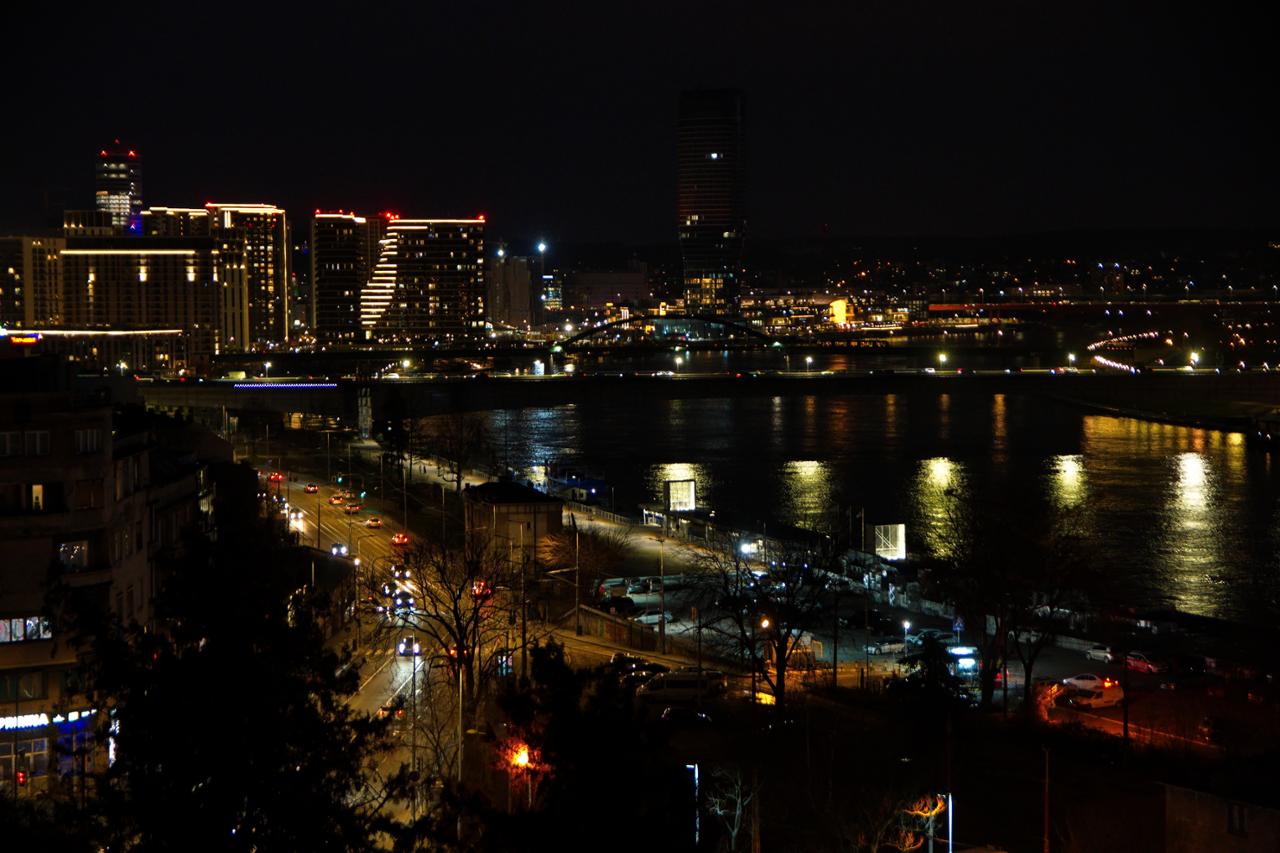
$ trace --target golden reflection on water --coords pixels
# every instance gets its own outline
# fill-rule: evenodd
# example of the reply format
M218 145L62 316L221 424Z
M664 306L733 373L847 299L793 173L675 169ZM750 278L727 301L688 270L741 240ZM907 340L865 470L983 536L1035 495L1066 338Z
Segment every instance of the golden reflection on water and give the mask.
M1086 479L1083 455L1079 454L1054 456L1052 462L1052 474L1050 487L1053 500L1058 509L1074 509L1080 506L1086 498Z
M811 529L822 529L825 513L833 507L832 473L828 463L815 460L796 460L784 463L781 473L781 498L785 512L784 517L791 519L793 524Z
M1171 606L1184 611L1206 614L1217 613L1223 600L1227 557L1240 530L1241 519L1235 518L1227 493L1244 488L1247 475L1247 448L1242 434L1111 417L1091 416L1084 418L1084 455L1105 461L1114 449L1137 446L1153 457L1166 462L1147 484L1161 505L1161 525L1149 532L1164 592Z
M1002 457L1007 448L1007 415L1005 395L1001 393L993 394L992 403L992 418L993 452L998 456Z
M957 463L946 457L937 457L920 461L915 477L912 492L915 505L915 516L919 519L922 529L919 534L926 552L945 558L953 553L958 521L955 510L956 505L967 498L963 471Z

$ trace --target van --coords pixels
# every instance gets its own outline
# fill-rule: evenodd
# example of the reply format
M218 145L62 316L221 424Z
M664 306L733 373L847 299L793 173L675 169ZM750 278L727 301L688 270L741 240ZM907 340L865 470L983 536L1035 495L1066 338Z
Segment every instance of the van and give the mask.
M1118 682L1108 678L1103 680L1096 688L1085 688L1077 689L1071 693L1067 703L1074 707L1092 709L1101 709L1120 705L1124 699L1124 691Z
M647 702L671 704L671 703L688 702L717 696L723 693L726 685L723 673L706 671L700 673L695 670L660 673L637 689L637 698Z

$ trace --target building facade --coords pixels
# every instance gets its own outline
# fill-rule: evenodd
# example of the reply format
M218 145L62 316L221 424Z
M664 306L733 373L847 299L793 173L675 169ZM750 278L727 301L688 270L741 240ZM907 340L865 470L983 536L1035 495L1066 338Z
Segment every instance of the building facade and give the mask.
M389 220L387 216L366 217L347 212L328 213L317 211L312 221L310 247L310 269L314 334L318 345L353 344L363 339L360 309L362 291L378 259L381 239Z
M57 237L43 237L18 236L14 237L0 237L0 328L35 328L46 325L57 325L63 321L61 250L65 247L65 240Z
M291 252L285 210L268 204L233 204L211 203L205 206L209 212L210 232L228 254L240 253L241 259L237 265L243 277L243 286L233 285L234 297L243 297L243 305L237 298L229 298L223 305L233 318L243 314L244 322L239 330L244 334L231 336L238 342L231 349L269 351L283 347L289 342L289 264Z
M381 239L378 261L361 293L360 319L364 340L393 344L445 344L482 338L485 332L485 305L483 271L485 219L481 217L473 219L391 219L387 223L385 236Z
M6 558L0 563L0 785L11 785L16 770L26 771L37 791L49 788L57 779L85 771L58 747L92 746L88 712L76 668L76 651L62 613L50 606L50 590L56 587L66 592L56 599L108 610L125 622L151 623L159 560L179 545L179 531L202 516L201 475L197 463L171 458L157 466L160 450L147 429L116 420L109 398L96 390L77 388L68 367L55 358L0 358L0 546Z
M677 137L677 208L678 232L683 264L683 288L686 310L696 313L723 314L735 312L740 283L744 221L744 188L743 101L741 92L732 90L686 91L680 98Z
M486 263L486 305L488 315L495 325L526 327L532 322L532 306L534 266L530 258L510 255L500 246L496 253L489 256Z
M141 233L142 189L142 170L141 159L137 151L121 144L117 138L111 146L100 149L95 170L95 209L109 213L114 228L136 234Z
M211 238L123 237L68 237L60 251L63 286L63 326L84 332L177 332L176 336L154 336L155 346L179 345L174 352L157 351L146 361L175 368L203 366L220 350L218 268L222 260L218 246Z

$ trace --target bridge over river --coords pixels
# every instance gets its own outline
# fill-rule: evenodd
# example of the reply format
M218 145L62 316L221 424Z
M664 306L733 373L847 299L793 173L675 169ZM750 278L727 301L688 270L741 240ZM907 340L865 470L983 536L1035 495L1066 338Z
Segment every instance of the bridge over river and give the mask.
M996 393L1046 396L1120 414L1186 424L1245 431L1280 408L1280 371L1170 370L1136 374L1093 370L890 371L710 373L654 375L631 374L316 380L311 379L168 381L140 382L136 389L148 408L188 415L215 426L232 416L270 423L316 421L369 431L388 418L421 417L459 412L558 406L585 400L683 399L900 393L907 394L991 395Z

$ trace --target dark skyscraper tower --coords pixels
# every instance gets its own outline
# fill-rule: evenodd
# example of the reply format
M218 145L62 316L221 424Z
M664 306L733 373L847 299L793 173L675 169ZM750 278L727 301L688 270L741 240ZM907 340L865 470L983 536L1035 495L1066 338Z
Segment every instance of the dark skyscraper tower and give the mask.
M744 222L743 105L742 93L735 90L686 91L680 98L677 147L678 160L677 191L678 232L683 262L683 288L687 311L720 314L734 312L738 296Z
M141 159L136 150L123 146L117 138L112 146L100 150L95 171L95 208L110 213L113 227L141 235L142 187Z

